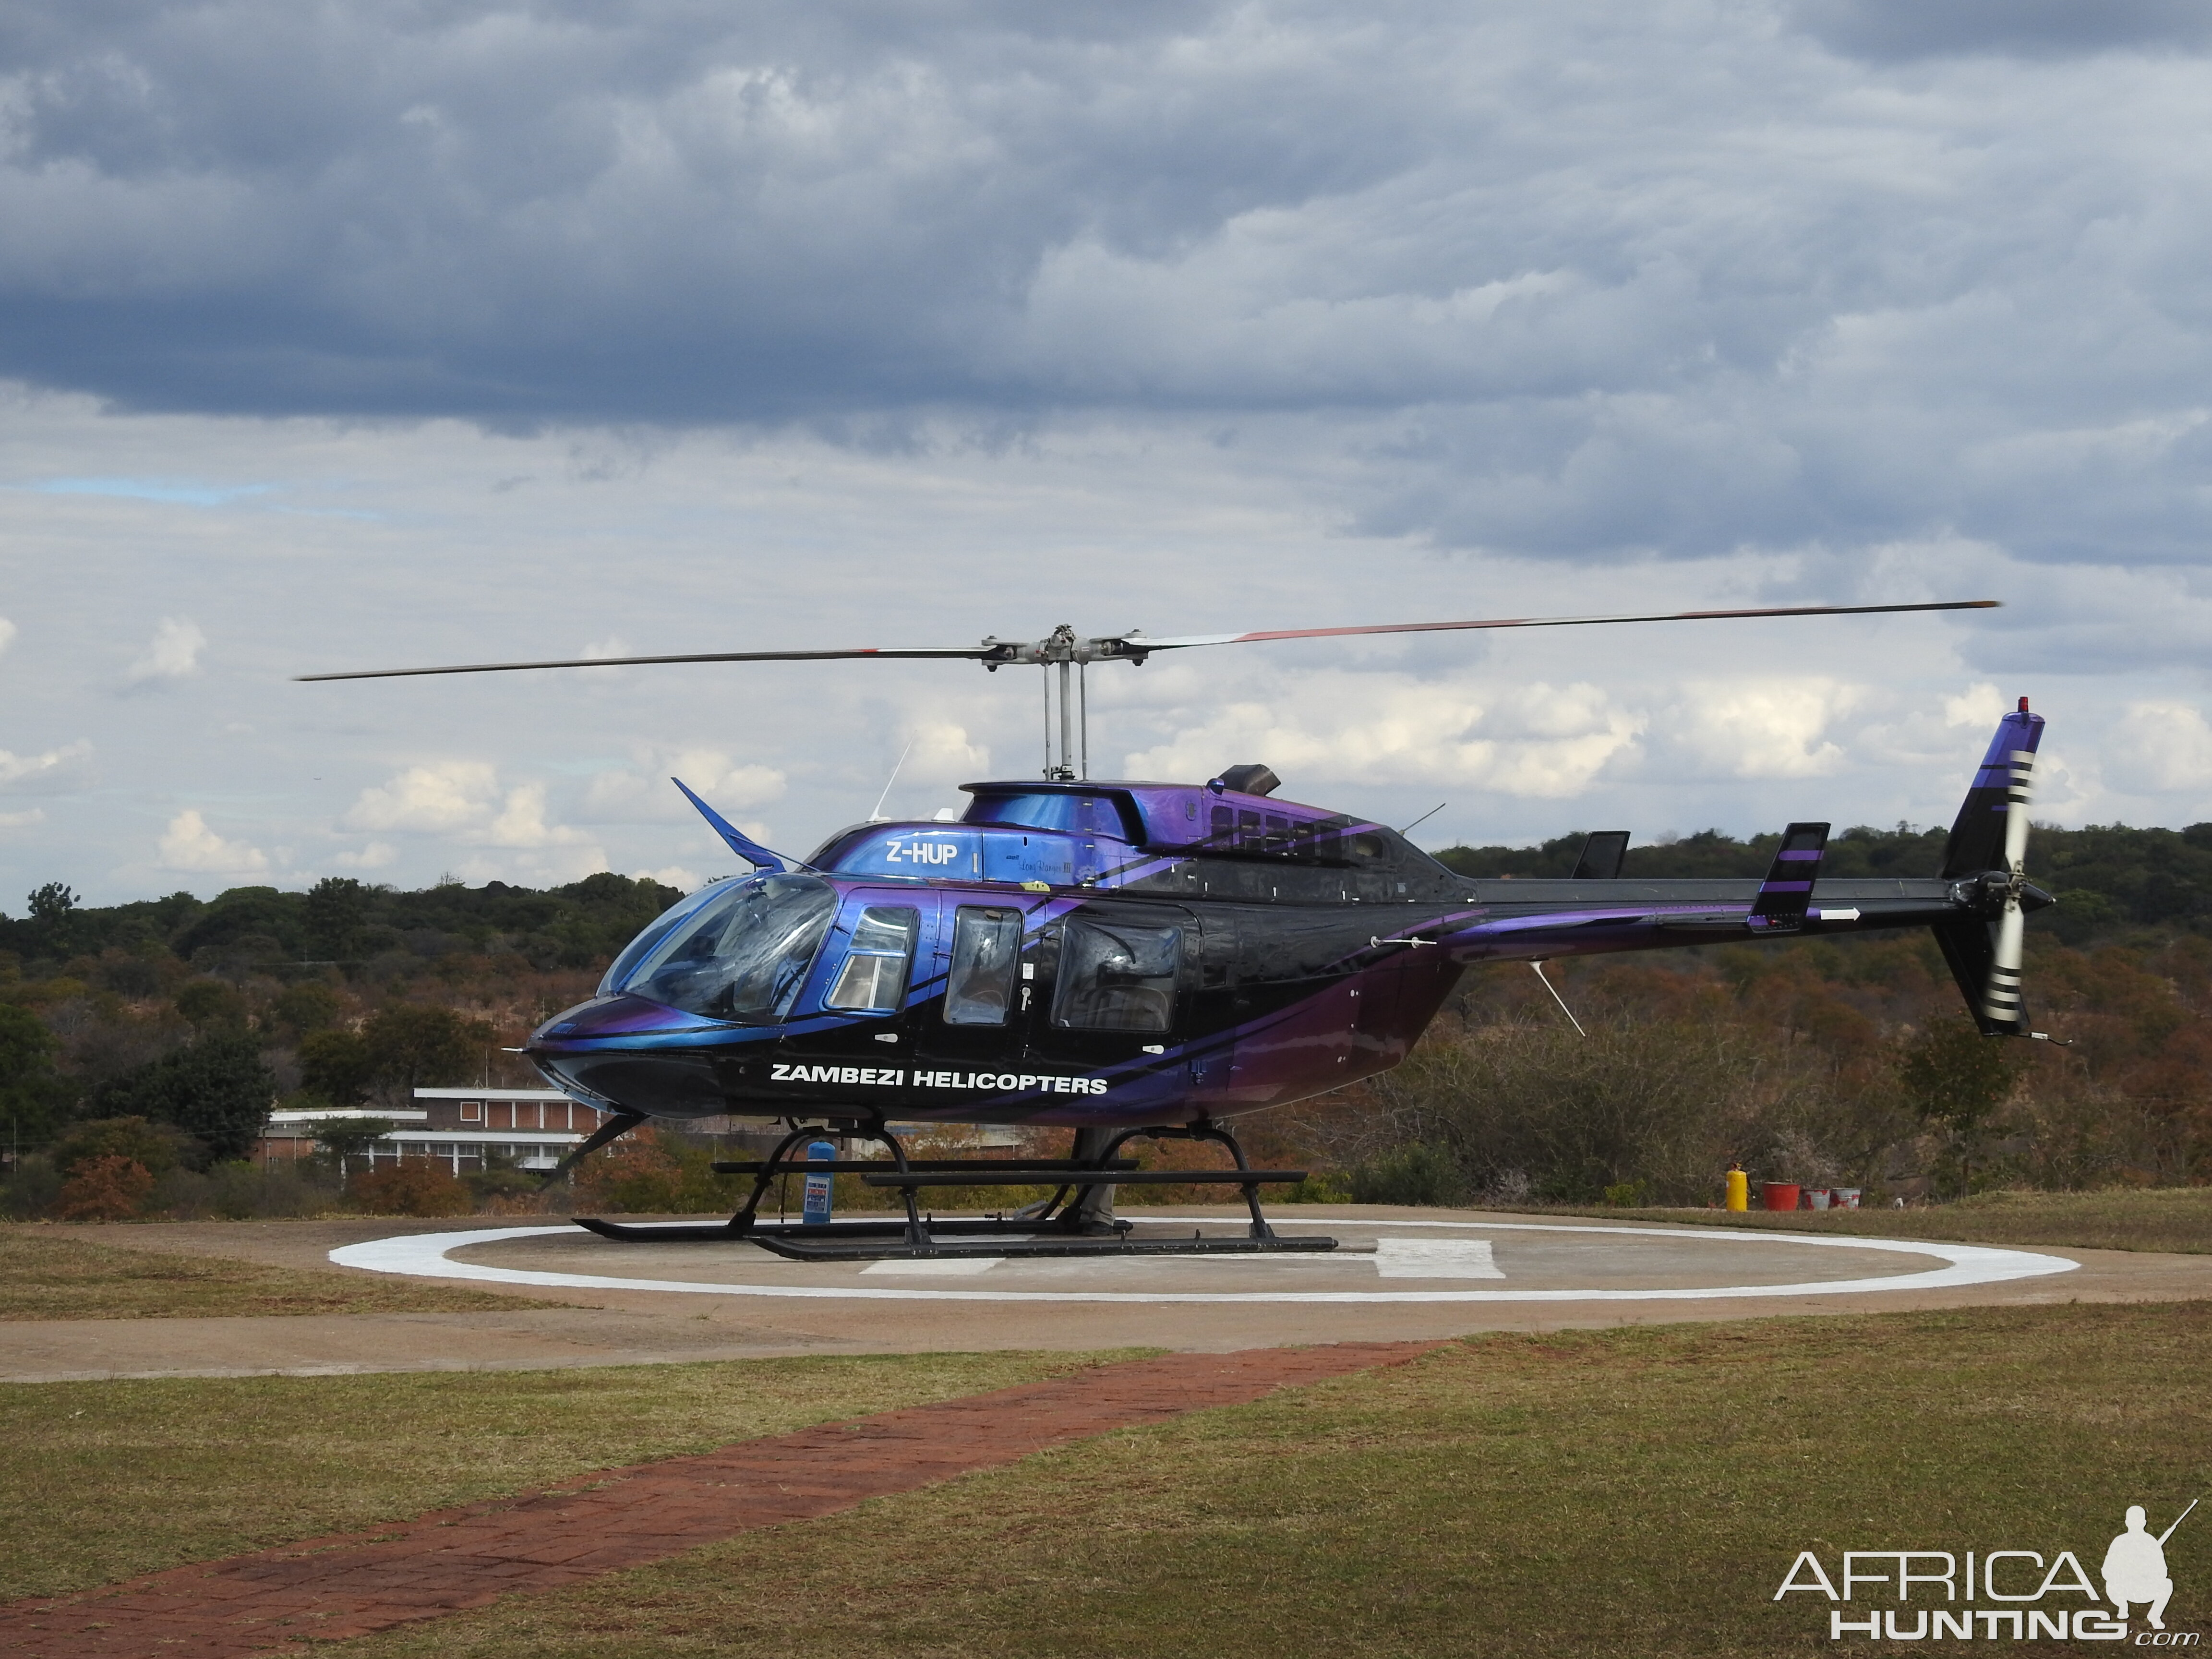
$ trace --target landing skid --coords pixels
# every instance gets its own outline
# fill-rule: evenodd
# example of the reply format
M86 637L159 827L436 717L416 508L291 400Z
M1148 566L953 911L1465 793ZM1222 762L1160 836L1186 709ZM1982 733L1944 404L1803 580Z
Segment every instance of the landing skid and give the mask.
M762 1162L717 1163L717 1173L754 1175L755 1185L743 1207L726 1223L632 1224L575 1217L575 1224L611 1240L633 1243L750 1243L787 1259L809 1262L975 1258L1199 1255L1328 1252L1338 1249L1338 1240L1316 1236L1282 1238L1267 1224L1258 1199L1260 1186L1298 1182L1305 1171L1251 1170L1236 1139L1212 1123L1130 1130L1118 1136L1093 1163L1068 1160L911 1160L880 1121L864 1133L889 1147L891 1161L798 1162L788 1157L794 1147L820 1133L813 1128L794 1130ZM1116 1220L1104 1231L1081 1218L1082 1195L1100 1185L1199 1184L1240 1187L1251 1217L1243 1235L1133 1236L1133 1223ZM860 1173L869 1186L898 1190L903 1201L904 1218L807 1224L760 1221L757 1212L769 1187L781 1176ZM928 1188L951 1186L1033 1186L1055 1182L1059 1189L1048 1202L1022 1214L978 1218L923 1218L917 1194ZM1233 1170L1141 1170L1115 1155L1130 1139L1205 1139L1227 1146L1237 1162Z

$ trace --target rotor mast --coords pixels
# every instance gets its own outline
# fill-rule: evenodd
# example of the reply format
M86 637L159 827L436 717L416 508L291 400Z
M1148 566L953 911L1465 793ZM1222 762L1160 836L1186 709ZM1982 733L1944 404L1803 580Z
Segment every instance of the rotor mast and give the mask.
M1042 706L1044 762L1042 776L1049 781L1073 781L1088 778L1087 665L1093 660L1129 660L1141 665L1147 654L1139 629L1116 637L1079 638L1070 624L1062 623L1043 640L1025 642L1006 641L988 635L982 644L996 650L984 663L991 670L1008 663L1036 664L1045 671Z

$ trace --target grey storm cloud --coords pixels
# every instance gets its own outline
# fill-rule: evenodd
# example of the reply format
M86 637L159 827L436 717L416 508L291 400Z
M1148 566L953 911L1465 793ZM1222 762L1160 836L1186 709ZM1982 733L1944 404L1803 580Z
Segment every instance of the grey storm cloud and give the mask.
M1864 542L1942 532L2039 559L2196 562L2212 528L2205 398L2212 349L2203 9L2156 0L1613 3L1401 4L394 4L226 0L199 5L18 4L0 28L0 373L144 410L461 417L489 423L805 424L848 433L947 410L1000 427L1077 412L1218 418L1226 441L1265 442L1272 422L1316 422L1344 460L1343 512L1357 529L1556 559Z

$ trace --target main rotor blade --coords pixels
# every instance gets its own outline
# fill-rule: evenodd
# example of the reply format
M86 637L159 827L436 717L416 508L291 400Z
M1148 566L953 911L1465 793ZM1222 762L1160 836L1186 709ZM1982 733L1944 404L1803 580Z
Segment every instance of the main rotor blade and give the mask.
M1262 631L1157 638L1134 634L1121 637L1133 649L1144 651L1271 641L1435 631L1595 625L1680 621L1936 611L2001 607L2001 600L1979 600L1850 606L1800 606L1628 615L1492 619Z
M528 670L733 662L818 660L867 658L901 659L986 659L1003 653L1004 647L978 645L959 647L894 647L723 653L616 657L445 665L376 671L356 671L296 676L295 682L312 682Z

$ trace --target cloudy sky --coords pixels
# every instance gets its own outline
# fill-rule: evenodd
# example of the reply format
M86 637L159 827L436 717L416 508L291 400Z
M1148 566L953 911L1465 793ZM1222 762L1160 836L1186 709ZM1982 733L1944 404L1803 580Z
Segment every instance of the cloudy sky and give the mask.
M53 879L96 901L320 878L554 881L606 867L690 883L729 866L664 779L674 771L774 844L800 851L870 811L903 750L886 811L927 817L971 779L1036 770L1039 675L952 663L694 667L302 686L312 671L551 655L925 643L1143 628L1155 633L1723 605L1998 597L2000 612L1234 647L1092 675L1094 772L1191 779L1265 760L1292 797L1423 823L1419 841L1528 840L1573 830L1948 821L1996 712L2023 693L2052 720L2041 817L2181 825L2212 817L2205 657L2212 441L2212 15L2187 0L1387 0L1060 6L1052 0L554 3L16 0L0 21L0 908Z

